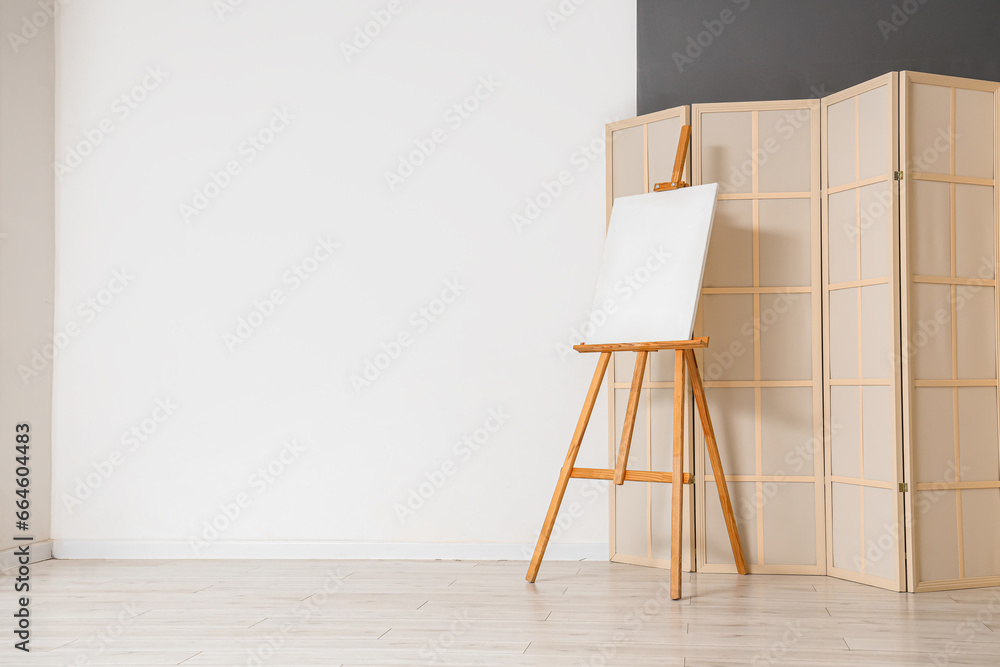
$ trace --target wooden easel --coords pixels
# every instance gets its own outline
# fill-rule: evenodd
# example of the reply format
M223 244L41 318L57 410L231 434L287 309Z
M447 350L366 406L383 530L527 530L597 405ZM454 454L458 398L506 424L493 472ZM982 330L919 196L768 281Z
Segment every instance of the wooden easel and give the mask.
M694 395L737 569L740 574L747 574L747 569L706 398L701 374L693 350L708 347L708 337L689 340L624 344L575 345L574 349L581 353L600 352L598 363L526 576L527 581L534 583L570 478L611 480L619 486L626 481L670 483L672 487L671 540L671 599L680 599L681 593L683 484L692 484L691 474L683 473L685 370L689 371ZM627 471L627 464L647 359L651 351L674 350L674 407L672 472ZM636 360L615 469L576 468L575 461L612 354L619 351L636 351ZM689 145L691 126L685 124L682 128L671 182L654 185L656 192L688 187L681 179Z

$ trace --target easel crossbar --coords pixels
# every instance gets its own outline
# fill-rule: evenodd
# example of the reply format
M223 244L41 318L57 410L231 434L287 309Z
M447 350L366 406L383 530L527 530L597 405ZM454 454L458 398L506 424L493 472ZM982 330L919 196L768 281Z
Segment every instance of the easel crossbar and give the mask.
M654 482L661 483L673 483L673 474L669 472L625 470L624 481ZM614 480L615 469L579 468L573 467L570 477L581 479ZM683 473L682 484L692 484L693 480L690 473Z

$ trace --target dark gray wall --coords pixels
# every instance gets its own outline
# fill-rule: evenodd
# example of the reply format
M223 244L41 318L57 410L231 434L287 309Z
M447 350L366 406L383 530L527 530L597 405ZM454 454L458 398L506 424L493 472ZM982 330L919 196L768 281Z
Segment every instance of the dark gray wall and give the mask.
M638 114L690 103L810 98L832 93L892 70L909 70L1000 81L1000 0L638 0Z

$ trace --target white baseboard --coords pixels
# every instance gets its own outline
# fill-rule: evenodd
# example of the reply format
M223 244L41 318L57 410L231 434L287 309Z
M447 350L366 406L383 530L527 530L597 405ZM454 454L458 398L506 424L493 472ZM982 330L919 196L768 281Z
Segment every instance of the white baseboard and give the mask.
M502 560L529 560L535 545L504 543L434 543L263 541L223 541L204 543L197 548L188 541L115 541L93 540L55 540L52 547L52 556L57 559L317 559ZM608 547L606 543L551 543L546 552L546 560L608 560Z
M53 558L53 545L52 541L46 540L47 541L30 543L29 556L29 563L35 563ZM18 566L19 562L16 553L18 547L14 547L0 552L0 570L6 570Z

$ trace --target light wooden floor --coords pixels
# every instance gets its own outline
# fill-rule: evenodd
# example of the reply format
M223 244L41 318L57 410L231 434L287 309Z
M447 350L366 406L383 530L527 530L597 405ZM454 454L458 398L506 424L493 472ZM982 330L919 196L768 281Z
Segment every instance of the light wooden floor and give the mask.
M28 656L11 648L10 579L5 579L0 665L392 665L396 664L578 666L841 665L855 667L890 665L1000 665L1000 588L907 596L823 577L685 574L684 600L670 602L666 571L599 562L545 562L535 586L523 581L526 563L457 561L228 561L49 561L33 565L33 652Z

